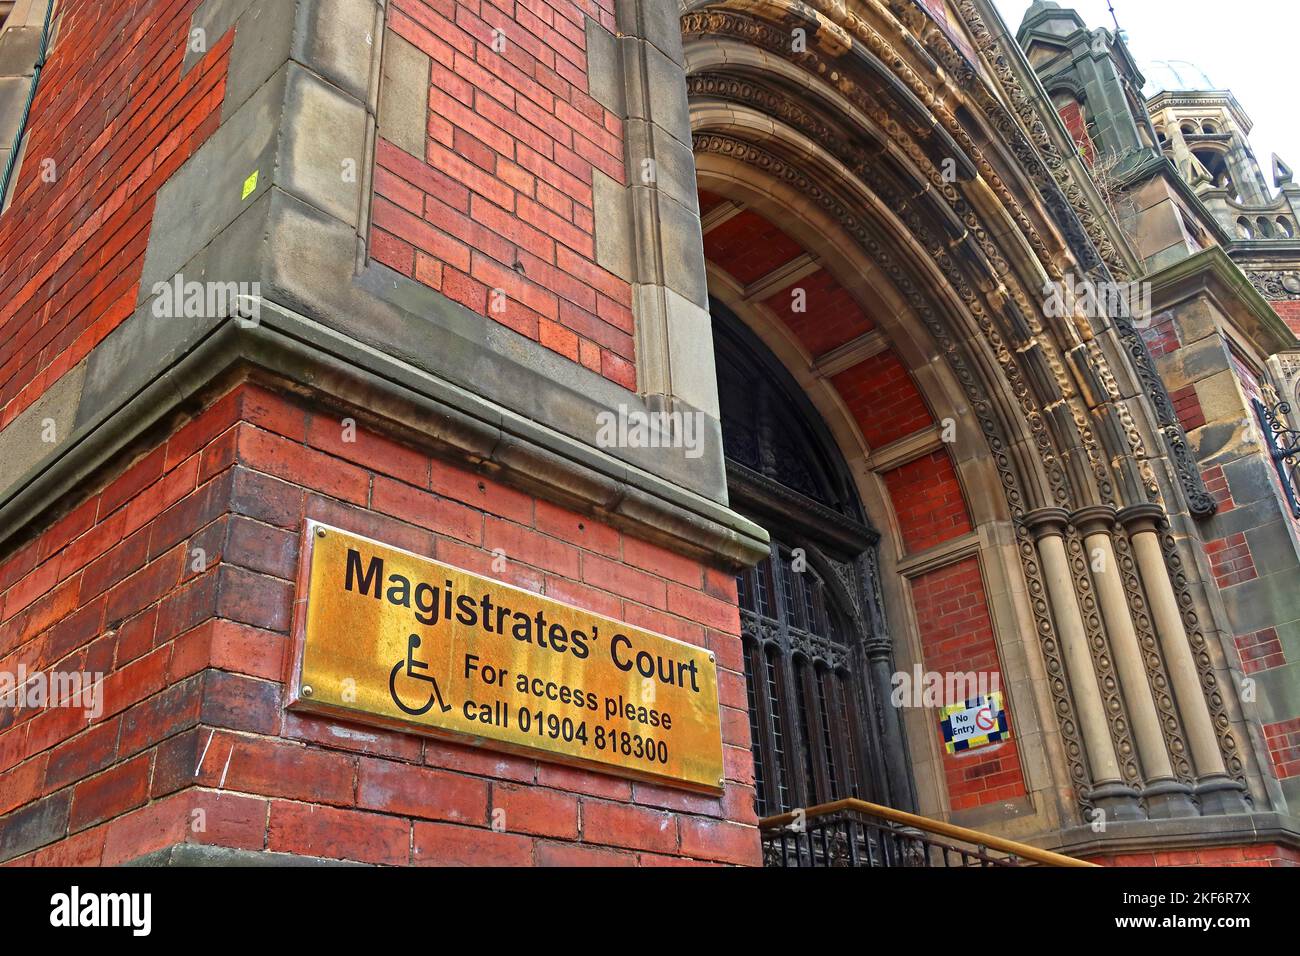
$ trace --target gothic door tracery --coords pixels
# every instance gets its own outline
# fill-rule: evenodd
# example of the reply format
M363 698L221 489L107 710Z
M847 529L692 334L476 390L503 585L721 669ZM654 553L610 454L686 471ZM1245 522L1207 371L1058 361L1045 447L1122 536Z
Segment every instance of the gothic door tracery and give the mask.
M767 529L772 539L768 558L737 576L758 815L762 817L851 797L908 808L913 803L901 723L888 704L889 682L894 669L876 578L876 534L866 522L849 472L818 415L776 360L720 303L713 303L715 343L730 505Z

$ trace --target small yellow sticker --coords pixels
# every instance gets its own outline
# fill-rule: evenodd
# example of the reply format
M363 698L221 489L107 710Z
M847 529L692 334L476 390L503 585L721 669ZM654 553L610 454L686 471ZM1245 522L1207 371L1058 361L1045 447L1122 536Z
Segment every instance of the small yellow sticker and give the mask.
M244 182L242 191L241 200L247 199L257 188L259 175L259 171L255 170Z

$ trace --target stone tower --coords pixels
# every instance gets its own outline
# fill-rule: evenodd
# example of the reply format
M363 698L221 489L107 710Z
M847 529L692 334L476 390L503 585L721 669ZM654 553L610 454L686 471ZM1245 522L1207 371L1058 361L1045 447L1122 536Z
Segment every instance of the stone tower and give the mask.
M1075 11L1040 0L1027 13L1016 35L1066 129L1070 132L1142 266L1142 282L1151 292L1151 318L1142 332L1213 501L1193 510L1223 600L1227 626L1243 662L1239 684L1254 701L1282 791L1293 801L1300 795L1296 767L1284 757L1297 721L1294 687L1300 686L1297 607L1283 581L1298 569L1300 509L1293 443L1300 360L1293 334L1300 326L1300 240L1296 239L1298 188L1285 162L1273 157L1273 192L1247 138L1253 123L1237 99L1186 60L1159 60L1140 68L1122 37L1105 29L1090 30Z
M1273 156L1272 171L1273 186L1281 191L1275 197L1248 140L1253 123L1230 90L1190 89L1174 87L1181 75L1153 69L1149 87L1159 89L1147 103L1161 149L1225 229L1242 240L1295 239L1297 212L1300 208L1300 186L1295 185L1290 168L1278 156Z

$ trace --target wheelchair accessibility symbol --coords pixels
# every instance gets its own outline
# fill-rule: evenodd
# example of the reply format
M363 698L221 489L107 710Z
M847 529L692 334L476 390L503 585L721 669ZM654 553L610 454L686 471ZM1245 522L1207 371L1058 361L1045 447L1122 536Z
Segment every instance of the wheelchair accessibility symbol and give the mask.
M428 669L427 663L414 659L414 653L421 643L420 637L412 633L408 639L408 646L405 658L397 662L392 669L389 682L390 694L395 704L404 712L413 716L424 715L436 702L444 713L452 709L451 705L444 702L436 680L433 676L422 672ZM397 678L404 667L407 679L426 683L430 687L426 690L427 700L422 704L414 707L407 704L397 692Z

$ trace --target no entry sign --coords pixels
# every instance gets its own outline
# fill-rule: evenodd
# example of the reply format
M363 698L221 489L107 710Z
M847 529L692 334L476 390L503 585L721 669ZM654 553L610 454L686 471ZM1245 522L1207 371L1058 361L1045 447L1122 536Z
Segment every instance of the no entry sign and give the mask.
M956 753L984 746L1010 738L1010 731L1001 692L996 692L983 696L978 696L942 709L941 728L945 745L949 753Z

